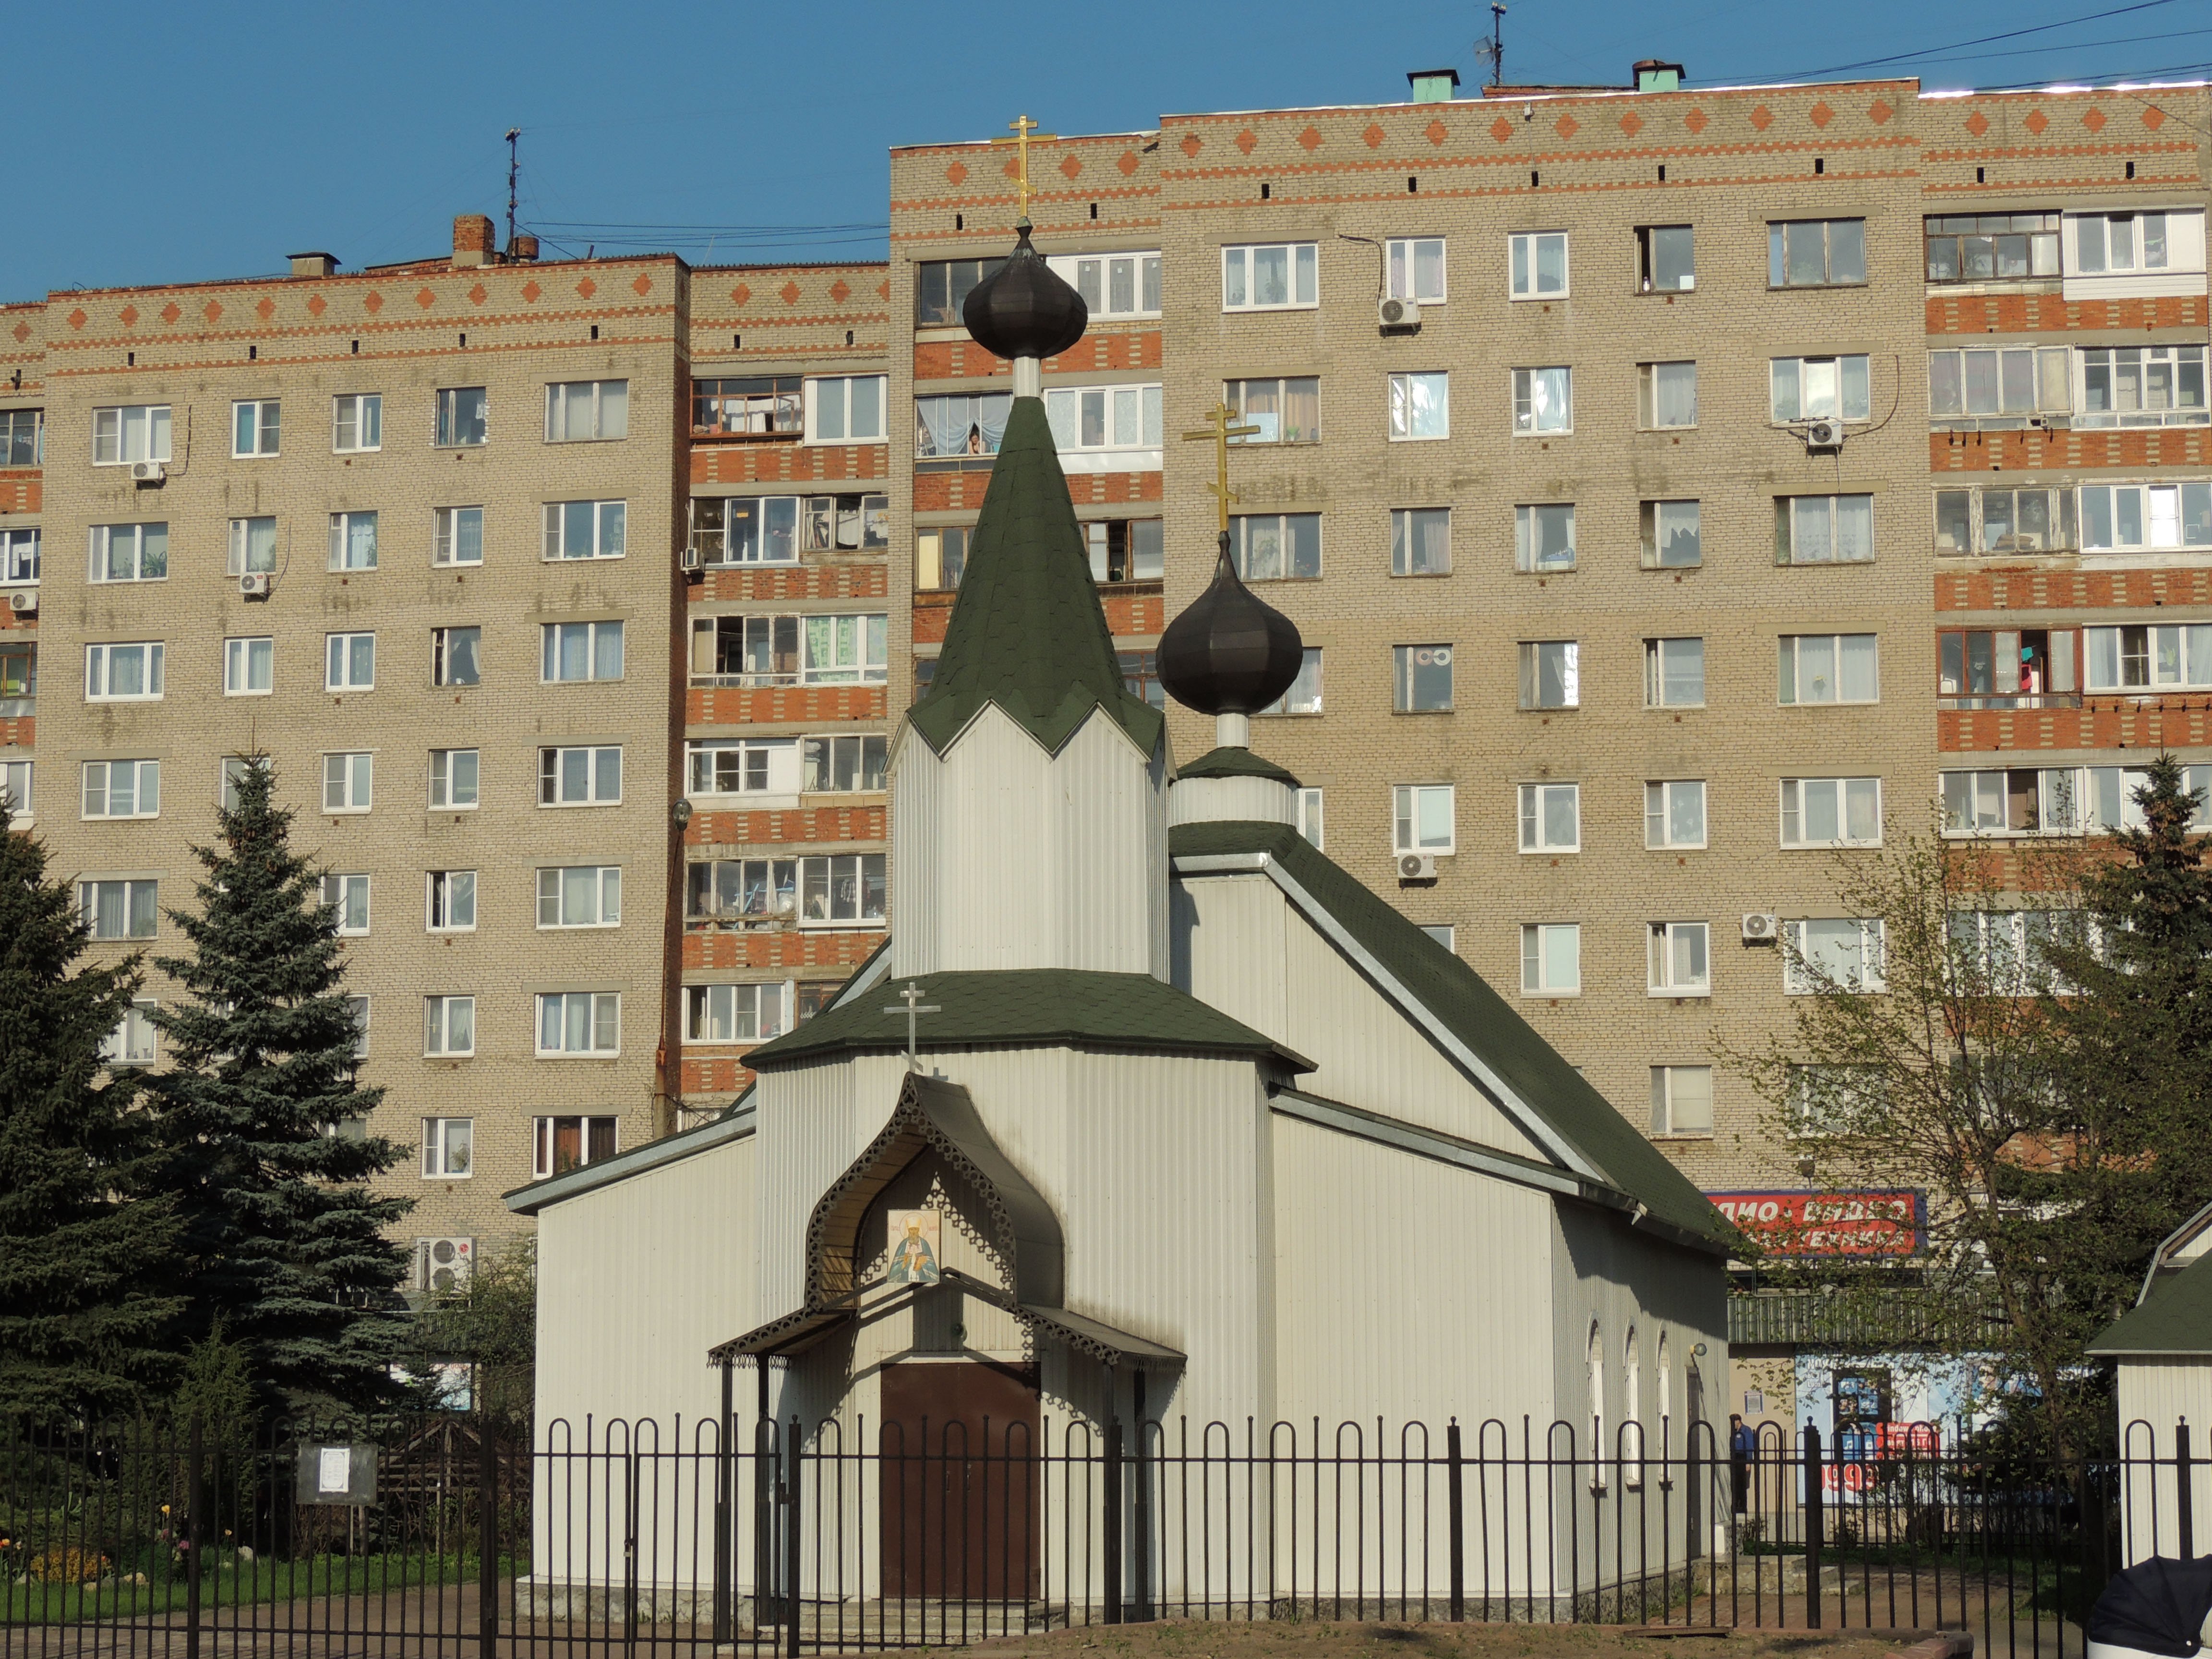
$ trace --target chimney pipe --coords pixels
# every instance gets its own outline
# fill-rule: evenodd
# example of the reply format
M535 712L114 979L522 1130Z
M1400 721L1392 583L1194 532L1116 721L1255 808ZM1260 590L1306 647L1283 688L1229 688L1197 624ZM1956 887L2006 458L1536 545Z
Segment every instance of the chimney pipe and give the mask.
M492 262L494 246L494 223L489 216L478 214L466 214L455 216L453 222L453 264L458 267L480 265Z
M333 276L339 262L335 256L327 252L292 252L289 257L294 277L317 277Z

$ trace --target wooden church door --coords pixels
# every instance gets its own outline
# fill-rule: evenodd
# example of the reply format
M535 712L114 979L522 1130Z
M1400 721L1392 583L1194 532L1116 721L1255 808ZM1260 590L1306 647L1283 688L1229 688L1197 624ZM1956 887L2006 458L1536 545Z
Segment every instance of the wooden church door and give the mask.
M975 1601L1034 1599L1040 1592L1040 1404L1036 1367L955 1359L893 1363L881 1371L881 1564L884 1594Z

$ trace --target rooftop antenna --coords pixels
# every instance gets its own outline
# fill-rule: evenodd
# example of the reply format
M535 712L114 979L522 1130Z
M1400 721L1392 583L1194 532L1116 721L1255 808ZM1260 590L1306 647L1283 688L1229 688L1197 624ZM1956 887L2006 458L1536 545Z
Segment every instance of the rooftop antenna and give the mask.
M516 245L517 183L519 170L519 127L510 127L503 136L510 149L510 158L507 218L507 252L510 258L514 255Z
M1490 8L1492 16L1492 33L1489 40L1477 42L1476 53L1479 59L1487 62L1491 67L1490 84L1494 88L1502 87L1502 20L1507 9L1505 5L1492 0Z

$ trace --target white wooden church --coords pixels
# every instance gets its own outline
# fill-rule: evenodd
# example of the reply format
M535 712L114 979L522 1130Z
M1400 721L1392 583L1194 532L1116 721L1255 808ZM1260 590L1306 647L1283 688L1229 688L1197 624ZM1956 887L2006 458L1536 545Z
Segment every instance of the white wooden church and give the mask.
M1016 365L1016 395L933 687L904 720L890 757L894 918L888 939L825 1012L750 1055L758 1081L716 1121L515 1191L511 1207L538 1220L539 1445L580 1443L614 1420L687 1447L733 1402L735 1443L750 1449L763 1416L847 1450L940 1446L950 1425L976 1443L1096 1447L1111 1423L1158 1422L1151 1445L1264 1449L1280 1424L1303 1455L1353 1423L1369 1449L1418 1430L1439 1453L1449 1421L1543 1444L1555 1420L1613 1451L1625 1429L1677 1455L1726 1376L1723 1222L1705 1199L1479 976L1297 833L1294 777L1249 750L1247 714L1279 696L1299 660L1296 630L1241 586L1229 564L1162 643L1161 678L1182 702L1217 715L1223 746L1178 769L1161 714L1125 690L1038 392L1040 361L1080 337L1083 304L1030 249L1026 227L1012 259L969 303L970 331ZM878 1565L872 1542L841 1566L837 1594L866 1596L926 1587ZM713 1552L667 1545L647 1577L679 1586ZM542 1576L558 1577L560 1516L540 1514ZM1248 1583L1267 1563L1212 1561L1209 1574ZM1163 1594L1181 1568L1154 1538ZM860 1476L854 1504L889 1504Z

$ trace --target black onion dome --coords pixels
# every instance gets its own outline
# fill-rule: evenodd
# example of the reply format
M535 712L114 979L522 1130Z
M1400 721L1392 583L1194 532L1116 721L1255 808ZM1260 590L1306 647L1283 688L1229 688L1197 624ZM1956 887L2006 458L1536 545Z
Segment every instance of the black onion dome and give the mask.
M1087 305L1075 289L1053 271L1031 245L1030 227L1020 225L1017 246L998 270L971 289L963 306L963 321L972 337L999 358L1047 358L1064 351L1081 339L1088 322Z
M1157 648L1157 678L1178 702L1201 713L1251 714L1270 707L1288 690L1301 670L1304 647L1294 623L1249 592L1235 571L1224 532L1217 570L1208 589L1167 627Z

